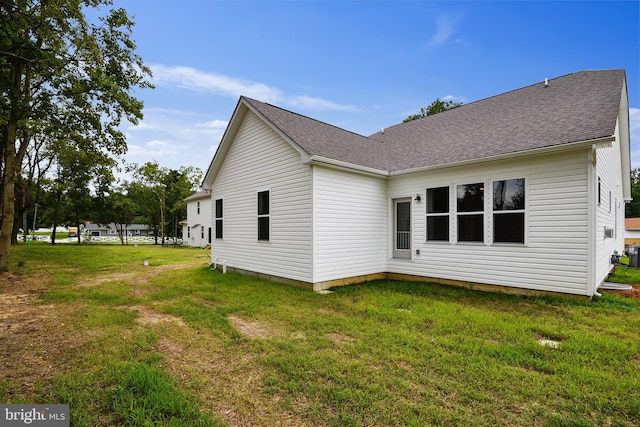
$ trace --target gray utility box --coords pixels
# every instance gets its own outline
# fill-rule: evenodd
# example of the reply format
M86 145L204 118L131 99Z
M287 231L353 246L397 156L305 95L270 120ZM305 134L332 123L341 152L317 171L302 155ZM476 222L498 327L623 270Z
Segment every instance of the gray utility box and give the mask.
M640 266L639 261L639 253L640 247L636 246L631 246L633 247L629 247L629 259L628 266L631 267L636 267L636 268Z

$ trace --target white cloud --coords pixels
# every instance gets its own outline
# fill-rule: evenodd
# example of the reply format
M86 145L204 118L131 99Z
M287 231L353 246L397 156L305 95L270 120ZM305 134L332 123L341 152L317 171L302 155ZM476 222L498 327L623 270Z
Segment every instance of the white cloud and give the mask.
M180 66L167 66L156 64L150 67L153 73L153 80L156 85L171 85L182 88L193 90L216 92L227 96L238 97L242 95L271 102L276 102L283 98L278 88L273 88L261 83L256 83L213 73L206 73L190 67Z
M208 122L200 123L196 123L195 126L199 128L207 128L220 129L224 129L227 127L228 123L227 121L219 120L213 120Z
M440 46L450 39L454 33L456 29L457 24L460 19L460 16L452 16L447 14L443 14L438 17L436 21L436 33L432 36L428 42L428 46L432 47L436 47Z
M301 107L314 110L326 110L342 112L347 111L349 112L362 111L353 105L344 105L321 99L307 96L294 96L284 102L296 107Z
M208 72L204 72L190 67L180 66L167 66L159 64L151 65L154 83L159 86L171 86L189 90L211 92L236 98L245 96L269 103L287 105L315 110L342 111L359 111L359 109L351 105L343 105L331 101L304 95L286 95L278 88L262 83L250 81Z

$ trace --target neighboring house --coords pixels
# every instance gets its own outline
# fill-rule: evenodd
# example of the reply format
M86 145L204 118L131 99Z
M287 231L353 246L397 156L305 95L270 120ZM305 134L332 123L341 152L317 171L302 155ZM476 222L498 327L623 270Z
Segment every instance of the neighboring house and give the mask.
M234 270L321 290L331 287L380 278L430 281L522 293L553 292L593 296L610 271L612 253L624 251L624 204L631 195L628 97L625 70L579 71L420 119L400 124L365 137L259 101L241 97L202 184L212 194L214 232L212 261Z
M90 236L97 237L118 237L118 232L115 224L111 223L106 225L90 223L86 225L85 230ZM153 233L146 224L127 224L129 225L122 224L122 229L126 230L126 236L133 237L138 237L152 236Z
M640 246L640 218L625 218L625 246Z
M183 244L196 247L204 247L212 242L212 204L210 191L199 191L184 199L187 204L187 219L182 221L183 231L182 236Z

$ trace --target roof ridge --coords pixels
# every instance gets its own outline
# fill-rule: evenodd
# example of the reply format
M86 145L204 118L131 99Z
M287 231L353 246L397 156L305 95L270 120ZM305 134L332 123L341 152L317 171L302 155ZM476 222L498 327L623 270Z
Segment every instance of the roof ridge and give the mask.
M247 100L250 104L256 103L265 105L308 120L328 126L363 138L368 139L369 137L347 129L334 125L330 123L301 114L270 103L261 101L242 95L241 98Z
M526 86L513 89L476 100L466 104L461 105L458 107L447 110L437 113L438 114L442 114L461 108L469 107L470 106L512 93L514 93L528 89L545 82L551 82L571 76L589 72L594 72L617 71L625 72L625 70L620 68L614 68L612 69L600 69L582 70L565 74L551 78L545 78L544 80L532 83ZM387 130L394 128L416 121L422 121L436 114L409 121L407 122L403 122L388 126L382 129ZM377 136L385 132L378 131L368 136L370 138Z

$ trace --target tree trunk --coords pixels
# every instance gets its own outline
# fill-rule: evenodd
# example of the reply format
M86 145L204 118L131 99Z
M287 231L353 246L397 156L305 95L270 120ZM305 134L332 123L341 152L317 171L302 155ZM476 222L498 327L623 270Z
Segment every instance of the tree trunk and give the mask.
M56 245L56 233L58 221L59 210L62 194L61 190L56 190L56 196L53 213L53 226L51 237L51 243L52 245Z
M6 271L8 268L8 264L11 245L11 239L14 222L15 206L15 185L17 169L15 145L17 130L17 124L18 120L11 117L9 121L5 126L4 139L4 173L2 177L2 185L3 189L2 196L2 222L0 228L0 271Z

